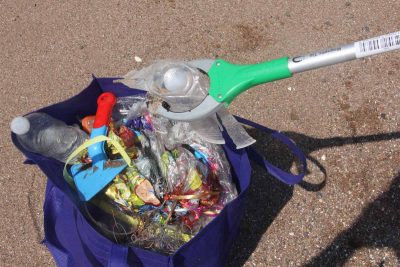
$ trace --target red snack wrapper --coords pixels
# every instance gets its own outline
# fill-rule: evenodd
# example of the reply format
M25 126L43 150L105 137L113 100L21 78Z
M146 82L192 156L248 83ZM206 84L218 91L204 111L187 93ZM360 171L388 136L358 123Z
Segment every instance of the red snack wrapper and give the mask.
M135 139L136 137L134 133L130 129L123 125L119 128L118 135L121 139L126 147L128 148L134 145L136 140Z

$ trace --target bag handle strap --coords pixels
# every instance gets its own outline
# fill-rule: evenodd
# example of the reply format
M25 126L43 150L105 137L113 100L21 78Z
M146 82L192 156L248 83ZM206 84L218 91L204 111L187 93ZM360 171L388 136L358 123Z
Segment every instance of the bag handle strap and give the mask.
M302 171L300 174L296 175L286 172L275 166L268 161L259 153L252 146L245 148L249 154L250 159L254 160L258 164L263 167L273 176L279 180L289 185L293 185L299 183L304 177L306 173L307 168L307 164L306 157L299 147L289 138L283 134L277 131L258 124L243 118L235 116L235 118L241 123L253 127L262 131L270 135L284 144L285 144L300 161L302 164Z

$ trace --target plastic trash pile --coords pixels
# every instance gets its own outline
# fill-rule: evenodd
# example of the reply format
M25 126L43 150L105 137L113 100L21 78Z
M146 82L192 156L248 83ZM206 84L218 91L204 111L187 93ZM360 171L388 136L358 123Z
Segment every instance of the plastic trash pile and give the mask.
M172 253L185 243L218 214L226 204L237 196L237 191L231 177L230 166L220 145L210 143L203 140L191 129L189 124L184 122L175 122L149 113L146 104L146 96L131 96L119 98L113 110L113 118L109 126L108 137L118 142L124 149L132 160L132 164L115 177L109 186L87 203L86 208L90 217L100 228L104 234L120 242L167 253ZM111 161L120 158L119 152L112 145L107 145L105 151ZM90 133L93 117L83 119L85 129ZM90 163L91 159L85 154L78 160L82 163Z

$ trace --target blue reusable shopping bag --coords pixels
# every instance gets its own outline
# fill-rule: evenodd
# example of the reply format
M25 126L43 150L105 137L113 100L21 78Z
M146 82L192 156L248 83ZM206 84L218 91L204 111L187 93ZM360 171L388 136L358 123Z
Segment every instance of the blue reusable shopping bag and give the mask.
M82 203L74 192L63 178L63 163L25 150L19 144L14 133L11 139L27 158L26 163L36 163L48 178L44 207L44 230L45 236L44 243L52 254L58 266L176 266L225 266L230 250L239 230L239 224L245 208L245 201L250 182L251 168L249 158L260 164L273 176L290 185L300 182L304 175L306 168L306 158L296 145L286 137L275 131L238 117L242 123L247 124L273 136L288 146L299 159L303 166L303 172L297 176L287 173L274 166L265 160L251 147L244 149L237 150L228 138L224 149L231 165L233 178L236 183L239 193L238 197L227 205L217 217L213 220L192 239L173 254L168 256L136 247L132 247L116 244L99 233L82 212ZM143 91L130 89L119 83L114 83L114 78L94 78L91 84L79 94L66 101L49 106L38 111L48 113L48 114L69 124L78 123L77 116L84 116L94 114L97 106L97 98L102 92L111 91L118 97L136 94L143 94Z

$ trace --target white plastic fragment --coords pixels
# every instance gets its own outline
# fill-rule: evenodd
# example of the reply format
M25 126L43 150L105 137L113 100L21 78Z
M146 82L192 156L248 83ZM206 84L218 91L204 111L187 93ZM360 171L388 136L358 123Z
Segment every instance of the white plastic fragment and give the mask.
M134 58L136 62L141 63L142 61L142 60L139 56L135 56Z

